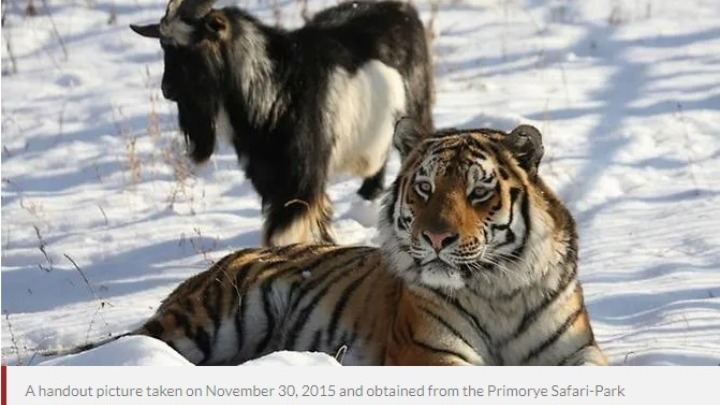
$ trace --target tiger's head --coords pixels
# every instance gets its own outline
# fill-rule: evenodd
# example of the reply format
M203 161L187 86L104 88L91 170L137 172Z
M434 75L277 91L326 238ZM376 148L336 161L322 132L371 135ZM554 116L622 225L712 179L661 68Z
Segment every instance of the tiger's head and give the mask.
M390 192L386 196L380 222L383 248L395 271L408 282L452 291L467 287L489 293L509 293L540 279L553 261L567 259L574 263L575 248L576 238L572 217L538 176L538 167L544 152L541 133L533 126L521 125L509 133L489 129L466 130L444 130L428 136L419 136L424 140L408 155ZM416 127L410 119L404 118L396 126L395 138L411 136Z

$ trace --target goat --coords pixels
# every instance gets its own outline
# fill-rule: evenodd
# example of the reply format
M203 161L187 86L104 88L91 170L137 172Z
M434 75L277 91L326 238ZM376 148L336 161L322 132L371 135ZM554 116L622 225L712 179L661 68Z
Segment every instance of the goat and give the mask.
M145 37L159 38L164 56L164 70L161 89L164 97L177 103L179 126L185 137L191 159L196 163L206 162L214 152L217 138L226 138L233 145L241 166L262 200L264 246L312 242L335 243L332 228L332 206L325 190L331 175L346 173L364 178L358 194L371 201L382 192L386 162L392 145L398 150L402 159L417 139L393 139L395 121L404 116L412 116L424 130L419 133L432 133L433 76L424 26L412 5L395 1L344 3L319 12L301 28L289 30L266 25L245 11L235 7L212 9L215 0L170 0L160 24L131 25L132 30Z

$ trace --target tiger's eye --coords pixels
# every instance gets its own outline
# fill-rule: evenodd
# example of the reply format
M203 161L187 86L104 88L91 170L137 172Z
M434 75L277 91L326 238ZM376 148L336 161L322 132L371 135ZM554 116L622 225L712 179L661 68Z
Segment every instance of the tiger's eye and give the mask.
M472 191L470 195L471 198L476 199L485 199L489 197L491 192L492 191L484 187L477 187L472 190Z
M414 187L415 193L419 195L422 199L427 200L432 193L432 185L429 181L420 180L415 183Z
M429 182L423 181L417 184L418 189L426 193L430 192L432 190L432 186Z

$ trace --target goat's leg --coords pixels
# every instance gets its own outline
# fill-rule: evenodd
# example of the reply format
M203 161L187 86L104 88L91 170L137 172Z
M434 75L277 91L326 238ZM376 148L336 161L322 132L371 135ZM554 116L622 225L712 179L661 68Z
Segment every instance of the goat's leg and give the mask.
M387 160L376 173L371 176L364 179L362 184L360 188L357 193L365 200L373 200L380 196L380 195L384 189L384 180Z
M333 208L330 199L324 192L316 208L315 212L311 213L315 226L313 233L320 242L331 244L335 244L336 240L334 232L332 228Z
M265 217L263 237L263 245L268 246L281 246L298 243L308 243L321 242L335 244L332 228L332 219L333 211L329 199L323 192L316 196L302 198L274 198L266 203L264 210Z

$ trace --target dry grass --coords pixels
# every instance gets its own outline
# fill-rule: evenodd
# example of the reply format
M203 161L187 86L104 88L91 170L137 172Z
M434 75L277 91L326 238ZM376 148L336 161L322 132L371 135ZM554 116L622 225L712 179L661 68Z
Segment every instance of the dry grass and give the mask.
M614 26L620 25L626 23L629 19L628 15L622 6L615 1L608 17L607 21L609 25Z
M127 136L125 145L127 162L126 162L130 175L130 184L134 185L138 184L141 180L141 169L142 165L137 151L137 137L131 133Z
M25 9L25 16L28 17L33 17L38 15L39 14L36 7L35 8L34 1L32 0L28 0Z
M146 65L145 74L146 81L145 85L149 90L149 108L146 127L147 133L152 139L156 141L161 137L160 122L160 118L157 112L158 97L157 90L153 88L154 84L149 68Z
M431 46L436 39L437 34L436 33L436 22L440 9L440 0L432 0L430 8L430 15L426 24L426 34L429 46Z
M2 75L16 74L18 71L18 67L17 60L15 56L12 38L11 31L6 25L6 17L7 13L10 8L10 4L9 0L2 0L2 15L1 19L3 28L2 33L4 43L7 56L3 58ZM8 64L8 59L9 61L9 67ZM3 121L4 123L4 116Z
M623 2L619 0L613 0L611 4L611 9L607 19L608 24L612 26L617 26L626 24L632 21L652 19L653 11L652 1L642 1L638 0L634 1L632 5L629 5L628 2Z
M69 56L67 48L64 40L60 34L55 23L54 19L49 7L48 8L47 0L41 0L46 14L50 22L51 29L54 35L57 39L63 53L64 59L66 62Z
M174 180L174 184L171 188L167 200L169 208L173 208L178 200L179 196L183 196L189 204L191 214L195 214L194 205L195 200L194 191L194 180L192 164L185 154L185 147L181 142L178 136L169 141L163 149L163 160L166 165L171 168Z
M303 21L305 22L309 21L311 17L308 6L308 0L296 0L297 7L300 8L298 12Z
M54 268L53 260L48 254L46 249L47 245L44 239L38 226L34 225L33 226L35 233L38 240L38 248L43 255L46 261L46 264L39 263L38 266L41 269L47 272L51 272Z
M178 246L183 247L188 243L196 253L202 255L203 259L208 265L213 265L216 261L209 255L214 251L216 251L219 243L219 237L211 238L212 242L208 244L203 242L204 239L208 239L203 234L199 227L194 227L193 230L195 236L187 237L184 232L181 235L179 241Z
M281 27L283 24L283 12L279 0L270 0L271 2L271 6L274 20L276 28L277 27Z
M20 356L21 351L17 342L14 332L11 320L10 319L10 314L7 310L3 310L4 317L10 337L11 345L11 350L14 354L16 358L16 364L21 365L25 364L23 360ZM6 357L4 352L2 358L5 359Z
M126 180L126 184L132 186L137 185L141 179L141 170L142 166L140 158L137 151L137 136L126 127L124 113L123 115L122 107L115 107L113 110L113 124L115 125L117 136L125 141L125 154L123 158L125 167L129 176Z
M102 315L100 312L108 306L113 306L108 301L101 298L89 280L84 272L72 258L68 254L64 254L65 258L69 260L74 267L81 276L87 287L90 292L98 303L98 305L92 316L87 328L85 339L85 343L89 342L90 333L95 323L95 321L98 315ZM107 321L104 320L105 326L109 325Z

